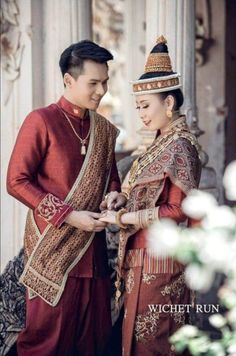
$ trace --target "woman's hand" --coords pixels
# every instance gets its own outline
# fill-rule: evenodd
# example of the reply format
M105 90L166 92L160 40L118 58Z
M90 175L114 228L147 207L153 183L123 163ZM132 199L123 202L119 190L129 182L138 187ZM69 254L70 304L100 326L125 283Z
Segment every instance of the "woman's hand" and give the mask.
M103 211L108 209L109 210L117 210L120 208L124 207L126 204L127 200L125 196L123 194L116 191L113 191L108 194L106 199L102 201L102 202L100 205L100 210Z
M99 221L104 222L110 224L116 224L116 216L117 212L115 211L109 210L107 210L101 213L101 219L100 217Z
M67 217L64 221L74 227L75 227L84 231L90 231L99 232L103 230L107 225L107 223L105 222L100 221L99 219L101 216L101 214L87 211L72 211Z

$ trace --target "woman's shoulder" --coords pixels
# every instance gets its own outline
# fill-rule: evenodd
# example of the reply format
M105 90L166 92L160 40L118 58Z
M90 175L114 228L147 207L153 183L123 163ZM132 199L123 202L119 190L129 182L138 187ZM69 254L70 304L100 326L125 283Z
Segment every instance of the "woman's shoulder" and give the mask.
M188 134L183 134L179 136L174 137L174 138L168 146L168 149L172 152L170 153L176 154L191 155L198 156L199 154L199 145L195 136L191 134L187 133Z

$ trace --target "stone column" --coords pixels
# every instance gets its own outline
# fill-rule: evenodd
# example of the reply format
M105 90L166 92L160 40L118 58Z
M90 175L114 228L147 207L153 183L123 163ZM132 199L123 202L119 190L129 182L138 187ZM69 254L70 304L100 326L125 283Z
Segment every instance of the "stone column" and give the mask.
M124 104L124 123L129 139L127 149L135 147L138 139L137 131L140 127L140 120L135 109L135 98L131 95L132 91L130 81L135 80L142 74L144 66L145 56L145 1L141 0L136 0L134 9L134 0L125 0L125 19L124 23L125 29L125 37L126 49L125 53L126 59L126 75L124 79L124 88L123 93L121 93Z
M59 59L62 52L66 47L83 39L92 39L92 21L91 6L92 0L43 0L39 2L32 1L34 14L33 33L37 40L33 42L34 69L36 69L34 72L34 106L41 106L46 105L58 99L63 91L63 84L59 67Z
M2 58L1 64L2 84L1 107L1 137L2 141L1 146L1 227L1 270L3 269L10 258L17 254L23 243L24 224L26 212L26 208L6 193L6 178L8 163L15 140L18 131L23 119L32 108L32 65L31 58L32 54L31 31L31 0L20 0L12 2L12 6L8 6L7 1L2 2L1 32Z
M188 122L190 125L196 116L196 98L195 61L195 0L146 0L146 41L147 55L154 45L157 38L161 35L163 35L167 38L169 51L172 62L173 70L179 72L182 76L181 80L185 99L182 111L187 117Z

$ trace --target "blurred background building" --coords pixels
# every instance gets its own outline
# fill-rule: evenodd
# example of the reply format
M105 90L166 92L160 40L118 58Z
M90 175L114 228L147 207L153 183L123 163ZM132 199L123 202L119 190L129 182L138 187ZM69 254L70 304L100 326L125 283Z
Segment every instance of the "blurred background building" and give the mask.
M146 57L155 43L157 37L162 34L167 37L173 68L181 73L185 100L182 110L186 115L191 130L198 136L202 149L202 159L204 167L201 184L201 188L210 191L223 203L224 197L222 190L222 177L225 166L236 157L236 97L235 93L236 73L236 2L232 0L6 0L1 0L1 7L1 131L1 168L2 174L1 197L1 268L22 248L26 208L7 194L5 185L7 166L17 133L26 115L32 110L58 100L64 90L58 64L60 54L68 45L83 39L91 39L109 49L114 54L114 61L110 65L110 78L109 91L103 99L100 112L120 128L121 133L117 143L117 159L127 156L134 150L143 150L153 137L142 127L135 109L135 103L131 93L130 81L136 79L142 74Z

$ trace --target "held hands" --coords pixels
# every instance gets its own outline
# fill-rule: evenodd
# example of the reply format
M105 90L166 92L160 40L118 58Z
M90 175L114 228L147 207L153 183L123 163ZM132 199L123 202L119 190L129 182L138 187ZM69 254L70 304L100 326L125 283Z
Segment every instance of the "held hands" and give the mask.
M92 231L97 232L101 231L109 224L116 224L116 210L117 210L126 205L127 199L124 193L120 193L113 191L108 194L105 199L100 205L100 208L102 212L101 214L87 211L73 211L69 214L65 220L65 222L75 227L84 231Z
M100 217L99 221L110 224L116 224L116 216L117 212L116 211L106 210L101 213L101 219Z
M102 217L98 220L105 222L106 222L109 224L113 224L117 225L121 228L123 229L127 229L128 227L128 222L123 221L120 219L127 217L127 210L123 208L118 211L119 212L109 210L102 212Z
M107 225L107 223L102 221L98 220L101 216L101 214L87 211L73 211L66 217L65 222L75 227L84 231L90 231L99 232L103 230Z
M118 209L123 207L126 205L127 199L124 193L120 193L116 191L113 191L108 194L107 194L105 198L100 205L100 209L101 211L108 210L118 210Z

